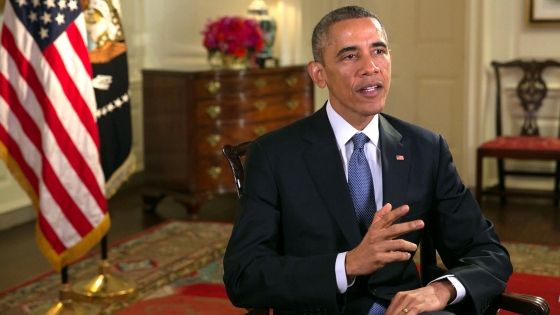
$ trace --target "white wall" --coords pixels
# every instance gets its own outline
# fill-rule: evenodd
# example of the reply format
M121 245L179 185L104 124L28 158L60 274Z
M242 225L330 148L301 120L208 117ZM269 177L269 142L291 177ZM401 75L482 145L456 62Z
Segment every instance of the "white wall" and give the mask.
M507 60L517 58L560 58L560 27L530 27L526 25L526 0L467 0L465 67L464 131L456 137L464 137L462 155L462 177L467 185L475 185L475 152L478 145L493 135L492 109L494 104L493 83L490 60ZM224 15L243 15L251 0L239 1L213 0L186 0L182 1L164 0L121 0L128 43L133 106L135 149L140 161L139 169L143 168L142 149L141 82L141 69L147 67L186 67L206 64L206 52L201 44L202 38L200 32L207 20ZM271 13L278 21L278 34L275 47L275 55L280 58L281 64L305 64L312 58L310 50L310 39L313 27L324 14L337 7L353 4L371 6L371 2L364 0L266 0ZM328 94L326 90L315 89L316 108L321 107ZM385 21L388 26L398 27L399 22Z
M504 61L520 58L553 59L560 60L560 27L528 26L526 22L526 0L468 0L469 13L467 25L469 32L466 39L467 43L468 69L466 83L467 96L465 101L467 105L465 115L467 129L464 134L466 146L465 151L467 155L469 171L463 179L467 184L471 185L475 183L476 153L477 146L495 135L494 123L495 89L494 75L490 66L491 60ZM558 126L558 118L560 77L560 72L548 72L545 78L549 84L551 100L545 104L556 115L544 123L543 129L550 130ZM510 180L509 184L519 187L536 186L544 186L551 187L549 180ZM489 185L496 181L495 161L489 159L485 163L485 185ZM550 168L551 164L529 163L524 167L533 167ZM514 101L513 97L503 101Z
M466 172L462 173L463 179L468 186L475 183L475 148L484 140L489 138L493 132L486 113L493 104L489 66L491 60L505 60L519 57L560 58L560 27L526 27L525 22L525 0L467 0L465 70L464 130L461 136L465 138L463 153ZM200 33L206 21L224 15L244 15L251 0L121 0L128 51L131 84L134 145L133 149L139 160L139 170L143 169L143 159L141 69L149 67L186 67L206 64L206 55ZM310 40L313 27L324 14L337 7L350 4L368 5L370 1L328 0L266 0L271 14L278 20L278 35L275 48L276 56L280 58L282 64L304 64L311 59ZM14 188L14 182L4 165L0 165L0 214L22 207L29 204L19 188ZM316 108L322 105L327 96L326 90L316 89Z

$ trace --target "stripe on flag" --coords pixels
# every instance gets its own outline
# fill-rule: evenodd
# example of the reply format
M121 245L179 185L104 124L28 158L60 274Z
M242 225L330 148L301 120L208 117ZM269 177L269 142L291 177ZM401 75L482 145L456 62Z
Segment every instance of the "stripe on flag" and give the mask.
M101 166L99 150L100 143L95 117L96 105L92 82L92 71L86 46L85 21L78 0L61 1L11 0L6 2L0 49L0 155L16 179L27 193L37 211L37 242L54 269L59 270L84 254L105 235L110 225L104 189L105 180Z

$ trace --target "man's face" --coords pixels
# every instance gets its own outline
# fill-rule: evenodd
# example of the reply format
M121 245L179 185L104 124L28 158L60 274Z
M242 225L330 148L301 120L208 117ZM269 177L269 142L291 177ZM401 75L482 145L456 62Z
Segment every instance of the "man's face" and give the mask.
M379 21L372 18L360 18L347 20L335 23L329 28L327 44L323 58L323 64L316 62L311 62L308 69L314 81L322 88L326 85L329 90L329 98L334 109L346 120L356 128L361 130L370 122L374 115L382 112L389 91L391 74L391 55Z

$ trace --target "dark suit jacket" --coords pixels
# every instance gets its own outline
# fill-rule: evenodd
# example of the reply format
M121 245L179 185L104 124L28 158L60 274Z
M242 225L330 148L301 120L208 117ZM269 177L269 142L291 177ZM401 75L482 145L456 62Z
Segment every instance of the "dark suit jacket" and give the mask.
M337 254L354 248L361 242L361 238L351 198L333 131L324 107L314 114L278 130L270 132L252 142L247 151L243 192L234 228L224 259L224 279L228 295L235 306L249 308L271 308L299 313L328 314L365 314L375 298L391 299L397 292L421 287L414 261L391 263L371 275L358 278L355 284L344 294L337 294L334 266ZM383 175L383 202L392 204L393 208L407 204L411 211L397 222L421 219L432 226L434 241L445 264L464 285L468 294L455 310L464 313L481 314L491 299L504 290L512 269L507 251L500 244L491 222L485 219L467 187L461 183L446 142L441 136L382 113L379 124ZM400 237L418 244L424 231L417 231ZM397 160L396 155L402 155L405 160Z

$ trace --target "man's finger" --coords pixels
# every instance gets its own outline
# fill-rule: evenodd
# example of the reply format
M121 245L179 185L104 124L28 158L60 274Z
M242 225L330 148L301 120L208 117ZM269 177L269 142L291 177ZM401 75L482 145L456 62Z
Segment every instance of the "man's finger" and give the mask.
M417 220L413 221L395 224L388 227L383 232L383 238L388 239L393 239L399 236L424 228L424 222L421 220Z
M383 229L388 227L392 225L394 221L403 216L409 211L408 205L404 205L392 211L386 212L381 213L377 221L374 214L374 220L371 226L375 226L376 229ZM380 211L385 210L385 207L390 206L390 204L386 204Z
M402 261L407 261L411 258L411 254L407 252L399 251L390 251L388 252L383 252L378 254L378 259L381 264L384 265L395 262Z
M386 215L391 212L392 208L392 205L389 203L387 203L379 210L375 213L372 221L372 225L380 220Z
M401 239L395 239L397 240L392 240L384 242L383 243L378 245L381 252L405 252L407 253L416 251L417 247L418 246L414 243Z

